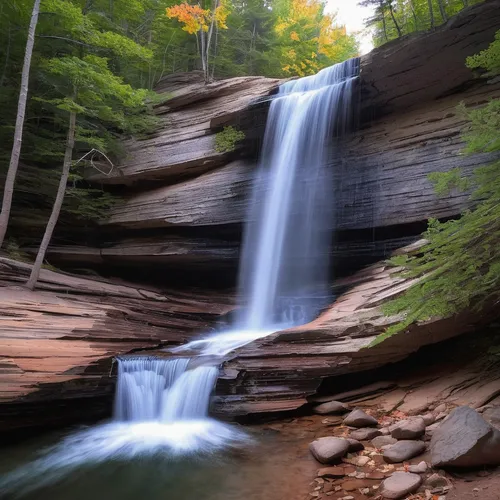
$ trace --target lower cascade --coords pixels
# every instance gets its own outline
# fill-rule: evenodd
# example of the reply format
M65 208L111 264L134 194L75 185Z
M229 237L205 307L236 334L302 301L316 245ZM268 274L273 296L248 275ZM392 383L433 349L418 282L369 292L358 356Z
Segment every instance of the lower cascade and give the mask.
M271 102L261 159L245 235L240 282L241 297L247 304L232 329L187 344L168 353L189 353L190 357L166 358L142 356L117 359L118 371L114 417L112 421L71 435L34 462L13 472L0 482L2 488L19 488L19 482L24 482L25 488L34 488L54 481L78 466L160 453L171 455L182 455L220 450L234 445L248 442L247 436L235 427L209 418L210 398L216 384L219 369L212 357L222 357L234 349L279 330L311 321L328 299L328 256L332 226L330 193L332 180L325 165L326 151L331 148L334 136L343 132L351 123L353 86L359 72L359 59L353 59L323 70L316 75L285 83ZM202 364L209 356L213 365Z

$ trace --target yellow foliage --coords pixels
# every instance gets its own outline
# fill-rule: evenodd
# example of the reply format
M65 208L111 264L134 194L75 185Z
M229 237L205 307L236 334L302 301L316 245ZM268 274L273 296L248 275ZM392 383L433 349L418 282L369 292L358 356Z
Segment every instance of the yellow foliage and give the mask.
M297 32L296 31L292 31L290 34L290 39L294 41L300 41L300 38Z
M204 9L199 5L191 5L186 2L170 7L166 8L166 14L168 18L174 18L184 25L182 29L188 33L193 34L201 30L207 32L213 19L217 23L219 28L223 29L227 29L226 21L229 14L229 7L228 0L223 0L213 12L208 9Z

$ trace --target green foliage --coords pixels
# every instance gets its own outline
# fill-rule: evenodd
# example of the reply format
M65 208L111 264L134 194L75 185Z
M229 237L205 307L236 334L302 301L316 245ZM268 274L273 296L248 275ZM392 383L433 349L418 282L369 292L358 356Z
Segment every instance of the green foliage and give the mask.
M216 136L215 141L215 148L217 152L222 153L226 153L235 150L237 142L241 141L245 138L245 134L231 126L227 126L229 127L224 127L223 131L219 132Z
M419 321L424 321L433 317L446 317L470 307L481 308L487 303L493 303L500 298L500 161L496 161L476 170L471 184L463 180L459 170L455 169L445 174L432 174L438 192L444 194L454 187L468 188L473 185L472 197L476 204L474 208L463 212L461 219L442 222L435 219L429 220L427 232L422 235L429 241L419 255L405 258L398 257L391 260L394 265L405 266L404 275L409 278L419 278L418 283L409 288L403 295L387 304L383 311L388 315L403 315L402 321L392 326L375 341L377 343ZM466 151L471 154L475 153L500 151L500 100L492 101L485 106L467 111L462 106L461 111L468 114L469 126L465 133ZM494 42L482 55L483 60L495 65L500 59L500 44ZM468 64L473 67L476 63L469 59Z
M462 176L461 170L459 168L455 168L447 172L434 172L429 174L428 177L434 187L435 192L440 196L445 196L450 194L455 189L462 191L468 190L470 186L470 182L468 178Z
M375 8L373 17L367 22L373 29L374 43L377 47L400 36L416 32L428 30L445 22L451 17L466 7L479 3L484 0L361 0L360 5L369 5ZM482 63L477 66L486 67Z
M500 58L498 54L500 54L500 31L496 33L495 40L488 49L481 51L479 54L471 56L467 58L467 67L475 69L480 68L488 70L488 75L495 75L500 73Z

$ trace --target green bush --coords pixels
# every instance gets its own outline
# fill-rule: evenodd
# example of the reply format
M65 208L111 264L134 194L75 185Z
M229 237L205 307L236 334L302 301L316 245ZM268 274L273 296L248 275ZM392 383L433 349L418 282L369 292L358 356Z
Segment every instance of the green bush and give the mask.
M231 126L224 127L222 131L216 134L215 143L215 148L217 152L221 153L225 153L230 152L235 150L237 143L245 138L245 134Z

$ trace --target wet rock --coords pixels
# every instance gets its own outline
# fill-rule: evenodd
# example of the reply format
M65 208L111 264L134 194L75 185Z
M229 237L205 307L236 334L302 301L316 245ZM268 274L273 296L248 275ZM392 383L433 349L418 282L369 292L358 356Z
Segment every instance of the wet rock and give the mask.
M415 418L413 419L405 420L400 422L397 427L392 430L391 434L393 438L397 439L406 440L417 439L424 435L426 426L423 418Z
M488 424L478 412L466 405L455 409L448 417L433 433L430 444L431 456L431 462L434 467L472 467L484 465L500 465L500 431Z
M341 478L345 476L345 469L342 467L327 467L318 470L317 475L319 477L323 477L334 478L336 479Z
M428 468L427 464L425 461L421 461L419 464L415 464L411 465L408 467L408 471L414 473L423 474L427 472Z
M378 425L377 420L360 409L354 409L344 420L344 424L348 426L359 428L368 427L373 427Z
M340 402L336 401L331 401L319 405L313 408L313 412L317 414L325 414L338 415L346 413L349 411L348 407L344 404Z
M350 438L355 440L362 441L372 440L378 436L381 436L381 433L379 429L369 428L362 428L357 430L350 433Z
M312 454L319 462L326 464L334 463L343 457L348 452L349 446L349 442L345 439L333 437L322 437L310 443L309 447Z
M353 453L361 451L364 449L364 445L362 443L355 439L351 438L346 438L349 443L349 453Z
M388 463L400 463L410 459L419 455L425 451L425 443L421 441L406 440L402 440L389 447L384 449L383 456L384 460Z
M384 498L389 499L398 499L402 498L418 489L422 481L421 477L417 474L402 472L396 472L383 481L381 487L381 493Z
M394 437L381 435L372 439L371 443L375 448L380 449L385 446L394 444L398 441Z

